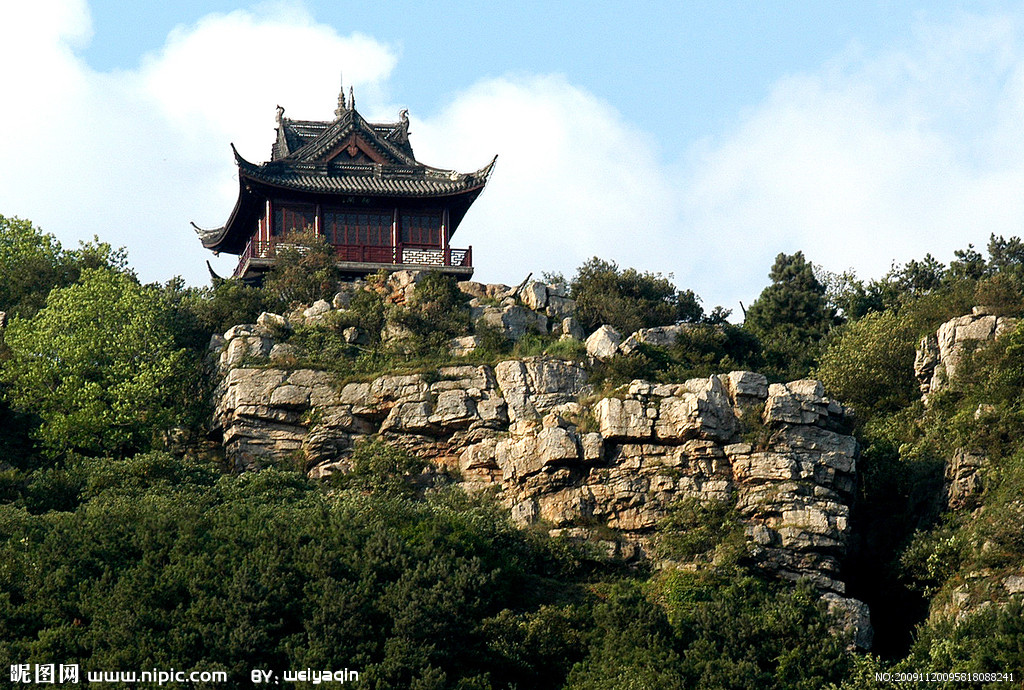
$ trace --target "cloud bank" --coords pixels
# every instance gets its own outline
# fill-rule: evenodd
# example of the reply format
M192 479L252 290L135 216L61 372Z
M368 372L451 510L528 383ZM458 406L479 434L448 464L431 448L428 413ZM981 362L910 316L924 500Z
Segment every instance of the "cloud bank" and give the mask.
M356 89L359 110L370 119L393 119L402 104L412 108L412 140L421 161L470 172L499 154L495 175L454 238L455 246L473 245L478 280L516 282L531 271L572 271L593 254L645 270L673 273L678 286L696 289L709 306L751 301L764 285L775 253L800 251L835 272L853 267L863 276L879 276L892 263L932 253L945 259L967 244L983 245L990 234L1019 235L1024 224L1024 133L1024 65L1020 16L964 16L954 26L921 25L902 45L868 56L855 46L813 71L788 75L770 87L770 95L684 150L664 151L658 135L627 121L614 106L559 75L510 74L471 83L436 113L392 101L387 80L402 63L397 49L346 27L326 27L294 3L212 15L172 31L161 49L147 56L133 70L95 72L75 52L92 36L88 7L83 1L50 1L0 7L0 61L27 68L0 70L0 93L11 94L0 114L0 151L0 213L28 217L68 244L94 236L127 248L143 280L164 280L178 273L193 283L205 283L207 258L187 223L215 226L227 219L238 188L228 142L252 161L268 159L277 103L292 117L326 120L334 110L339 69ZM224 256L214 262L219 273L230 273L235 260Z

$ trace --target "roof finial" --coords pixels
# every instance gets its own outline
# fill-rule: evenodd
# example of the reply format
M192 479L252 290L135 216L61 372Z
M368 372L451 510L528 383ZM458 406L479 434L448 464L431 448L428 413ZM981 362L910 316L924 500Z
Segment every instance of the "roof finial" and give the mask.
M276 122L279 128L283 123L283 118L285 110L282 106L278 105L276 107Z
M349 102L351 110L355 110L355 105L354 88L350 84L349 95Z
M347 110L344 91L343 79L340 74L339 81L340 79L340 89L338 99L338 106L335 111L336 119L340 119L345 111Z

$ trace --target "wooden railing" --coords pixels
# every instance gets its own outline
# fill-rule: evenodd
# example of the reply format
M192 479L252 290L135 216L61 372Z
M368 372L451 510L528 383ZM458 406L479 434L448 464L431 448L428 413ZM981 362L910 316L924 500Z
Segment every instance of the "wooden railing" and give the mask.
M372 263L390 265L412 264L445 267L472 267L472 247L464 248L440 248L436 246L409 244L400 244L396 246L334 245L335 258L340 262ZM278 246L276 242L251 239L241 254L234 273L236 277L242 276L252 259L272 259L276 257Z

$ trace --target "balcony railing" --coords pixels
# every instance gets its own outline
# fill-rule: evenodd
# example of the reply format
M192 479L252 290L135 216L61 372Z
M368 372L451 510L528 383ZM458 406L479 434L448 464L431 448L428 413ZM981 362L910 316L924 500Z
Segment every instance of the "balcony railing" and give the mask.
M393 246L333 245L335 257L340 262L367 263L398 266L408 264L442 267L472 267L472 247L464 248L440 248L436 246L409 244ZM291 243L280 243L251 239L241 254L234 273L235 277L243 276L253 259L275 259L279 248L297 246Z

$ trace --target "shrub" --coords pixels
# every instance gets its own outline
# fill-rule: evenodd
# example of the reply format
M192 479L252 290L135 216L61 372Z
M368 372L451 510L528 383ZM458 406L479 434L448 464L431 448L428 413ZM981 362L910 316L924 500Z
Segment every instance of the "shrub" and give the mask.
M571 285L571 294L576 303L576 315L584 329L589 332L604 324L610 324L622 333L629 334L641 328L673 324L679 321L700 322L705 316L699 298L691 291L677 291L670 279L655 273L641 273L632 268L622 270L613 262L609 262L593 257L579 267Z

